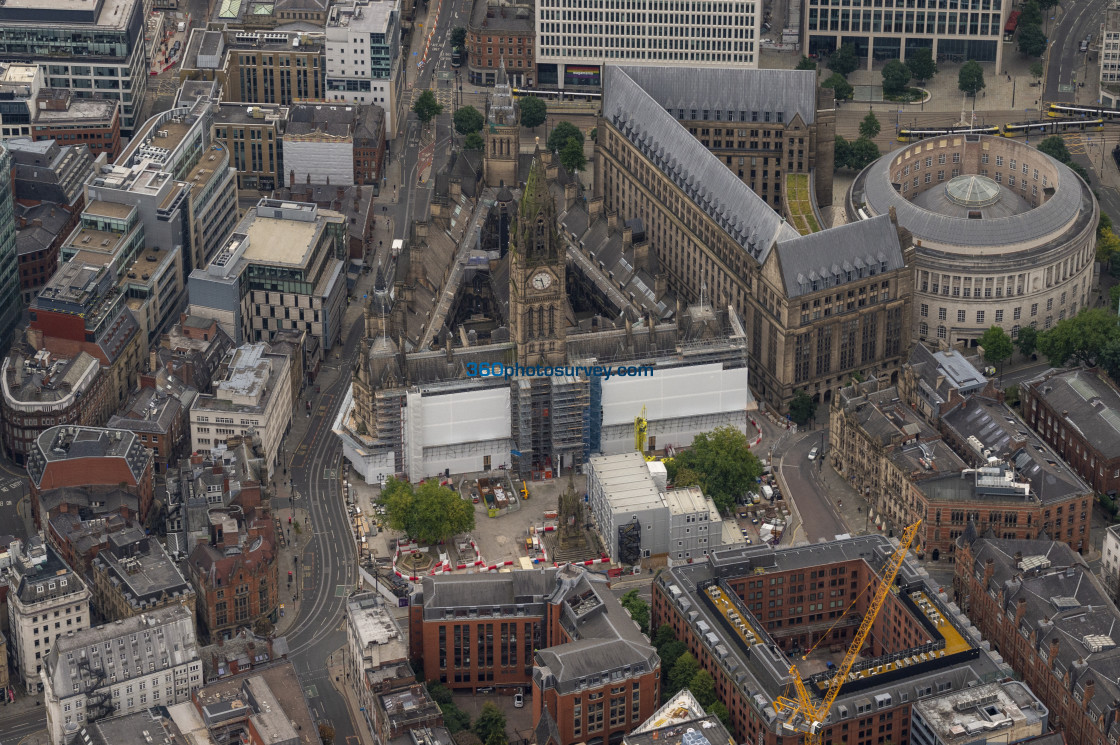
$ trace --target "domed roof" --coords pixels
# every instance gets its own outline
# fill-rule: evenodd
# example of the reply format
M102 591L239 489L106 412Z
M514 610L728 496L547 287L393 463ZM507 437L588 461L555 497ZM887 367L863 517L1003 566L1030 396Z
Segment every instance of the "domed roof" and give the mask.
M999 201L1001 194L1000 186L994 181L988 177L974 174L965 174L951 179L946 185L946 194L951 201L961 206L977 208L987 206Z
M513 201L513 193L503 184L497 194L497 202L502 203L508 203Z

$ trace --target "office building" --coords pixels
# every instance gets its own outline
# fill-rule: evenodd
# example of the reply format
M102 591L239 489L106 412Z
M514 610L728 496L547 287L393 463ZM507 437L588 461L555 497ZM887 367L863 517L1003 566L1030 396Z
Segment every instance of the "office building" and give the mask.
M850 188L845 205L849 221L892 214L915 241L912 322L918 340L955 346L962 342L975 347L982 333L995 324L1017 339L1019 329L1028 325L1042 332L1091 304L1096 228L1100 209L1088 185L1070 169L1024 142L994 136L960 135L925 139L882 157L859 174Z
M0 411L3 415L0 427L5 455L18 464L25 463L39 436L46 429L61 424L73 424L89 426L104 426L114 407L106 392L109 377L96 358L83 351L70 359L58 359L44 349L27 356L20 350L5 358L0 373L0 385L3 389Z
M666 560L688 562L704 558L714 551L744 543L739 528L733 521L724 521L710 497L705 497L698 486L667 489L663 464L647 462L641 453L631 452L614 455L591 457L585 467L589 505L613 562L628 565L649 564L648 560L659 562Z
M790 725L774 705L778 697L789 695L794 684L789 658L797 654L797 668L815 704L836 674L835 665L852 641L896 548L884 536L864 536L780 550L764 545L713 553L708 562L676 566L660 573L654 581L651 626L668 625L715 680L715 688L730 713L735 741L777 745L788 741ZM874 744L880 736L893 742L911 742L912 704L936 693L965 690L1008 674L1009 668L983 642L947 598L916 564L905 558L889 592L847 680L822 720L822 741ZM827 597L829 603L806 602Z
M77 632L90 627L90 591L80 577L64 563L53 549L45 545L36 537L27 542L17 541L10 546L12 557L7 595L8 633L11 642L10 653L12 665L28 696L43 690L42 671L54 646L73 632Z
M357 689L365 726L372 733L381 733L382 742L392 738L384 734L388 728L388 709L379 705L382 694L413 688L416 684L409 658L408 645L396 621L384 604L384 600L378 593L364 593L349 598L346 608L346 628L347 634L346 665L349 677Z
M687 304L705 297L716 307L731 306L740 316L749 342L750 378L755 396L782 411L796 390L804 390L818 401L830 402L833 388L858 373L866 377L897 370L909 345L913 272L909 267L913 249L908 233L888 215L803 235L698 139L687 136L670 100L653 96L641 82L656 73L627 67L607 67L598 132L595 187L607 213L616 212L621 223L639 219L667 276L667 289ZM740 110L718 111L719 99L688 105L687 120L703 119L703 104L709 105L709 120L748 121L790 119L806 105L799 86L781 88L791 100L770 90L756 100L735 104ZM704 90L704 81L723 79L728 73L697 68L673 75L679 90ZM735 80L749 81L773 71L737 71ZM637 198L638 194L663 194L659 199ZM812 175L825 168L821 157ZM788 170L779 160L772 167ZM759 178L769 180L769 168Z
M16 203L16 245L21 299L24 305L30 305L34 297L56 271L61 244L77 225L80 219L80 210L68 211L67 206L51 203L40 203L33 206L26 206Z
M243 103L288 106L296 102L320 102L326 100L324 85L324 36L321 24L318 30L293 31L199 27L192 30L183 55L179 74L180 80L218 81L223 90L223 100Z
M53 516L41 501L45 494L67 488L117 488L136 497L135 516L141 523L147 519L153 496L153 456L134 434L126 431L82 426L55 426L41 432L27 461L33 514L37 525L41 526Z
M1090 532L1094 491L1039 437L1029 430L1006 404L980 393L958 402L942 416L940 430L943 438L970 467L997 467L1002 469L1009 486L1023 495L1026 501L1037 500L1041 515L1028 520L1025 528L1017 528L1012 512L980 510L966 501L950 515L950 538L962 535L967 523L974 522L983 535L988 529L1000 537L1019 537L1021 529L1034 538L1045 537L1066 543L1071 549L1080 553L1092 545Z
M41 64L46 68L46 87L71 90L80 98L112 98L121 101L121 128L126 135L132 134L146 89L149 72L144 35L145 14L142 0L71 0L60 3L55 0L13 0L0 7L0 61Z
M531 87L535 78L535 16L533 3L502 4L491 0L474 0L468 25L465 46L462 51L466 56L466 79L470 85L494 85L500 68L504 67L510 83L518 88Z
M288 202L265 198L246 212L224 249L206 267L194 270L189 277L190 314L216 319L236 344L270 340L276 331L297 328L317 337L323 350L330 350L340 339L342 318L346 305L345 261L346 257L346 232L343 215L311 204Z
M1099 87L1102 106L1115 107L1120 103L1120 5L1111 2L1103 11L1098 38L1099 42Z
M1120 618L1120 613L1079 555L1064 543L1045 540L1010 540L977 537L972 531L960 539L953 588L955 600L993 649L998 648L1019 679L1031 688L1049 711L1048 725L1063 734L1068 745L1086 745L1104 740L1116 720L1120 690L1109 671L1118 653L1112 634Z
M108 419L107 427L133 432L139 439L142 445L153 453L155 474L165 474L176 467L189 443L189 422L188 413L199 392L187 387L167 370L159 369L155 373L141 376L141 387L118 412Z
M682 66L693 68L758 68L758 32L762 22L762 7L752 1L736 2L707 12L690 5L643 9L636 12L618 0L609 0L601 6L586 9L570 0L540 0L536 4L536 84L547 88L598 87L602 85L605 65ZM630 17L620 24L619 12Z
M927 422L936 427L939 422L942 411L947 409L958 399L986 390L990 384L988 379L958 350L933 351L924 344L916 344L911 351L909 359L903 366L898 382L899 395ZM994 387L988 394L995 395Z
M326 27L326 43L324 57L326 68L325 97L328 101L358 104L374 104L382 108L385 114L385 138L395 138L402 115L402 104L407 98L404 88L404 65L409 61L401 57L401 29L400 8L397 0L355 0L351 2L334 4L330 9Z
M177 324L161 338L159 347L156 351L156 363L150 367L165 369L185 386L199 392L212 393L212 382L220 364L234 345L232 340L213 319L188 315L184 313Z
M657 706L660 688L660 661L654 648L607 589L605 580L571 564L556 569L520 570L505 574L427 576L411 600L409 640L411 657L426 680L435 680L455 690L506 689L531 685L534 727L545 717L558 727L558 745L572 745L588 737L617 737L651 715ZM587 697L587 708L580 715L580 697Z
M277 105L223 103L221 107L215 109L212 127L212 139L231 152L231 164L236 173L238 191L250 191L271 192L284 183L283 149L281 138L286 127L289 114L289 107Z
M195 600L193 589L156 539L147 535L136 525L108 534L106 548L98 552L91 565L93 604L102 618L108 622L140 615L167 606L180 606L190 611L194 610Z
M963 12L947 14L940 5L907 12L859 1L843 14L822 0L811 0L801 11L800 34L806 53L823 57L831 54L842 44L851 44L859 57L866 58L867 70L871 69L872 63L895 59L908 60L920 49L928 49L935 60L994 62L997 73L1003 71L1004 28L1013 4L1006 0L988 0L960 8Z
M81 576L88 578L93 560L99 552L108 548L110 535L134 527L140 530L139 525L127 516L114 512L105 512L80 514L76 511L59 512L49 520L46 531L46 538L50 546L56 550L64 562Z
M282 139L284 180L291 189L297 184L323 184L336 187L349 187L356 184L379 185L381 178L385 149L385 135L384 110L378 105L353 105L347 106L302 104L291 106Z
M1037 378L1021 385L1021 407L1024 421L1043 439L1097 492L1115 496L1120 488L1120 393L1106 375L1098 369L1074 369L1062 371L1048 371Z
M267 475L271 476L279 465L279 443L291 424L292 404L290 367L294 361L286 356L273 353L267 343L260 342L239 347L230 352L223 364L225 373L215 382L214 394L200 394L191 406L189 415L191 447L194 452L224 449L228 438L253 433L265 452Z
M672 697L648 719L624 737L622 745L687 745L694 742L698 745L733 745L735 741L717 716L707 713L688 688L684 688ZM548 737L538 733L538 745L543 745Z
M1009 744L1022 742L1041 735L1048 730L1048 710L1030 689L1020 681L1009 681L1001 683L992 683L964 691L955 691L923 699L914 704L911 742L915 745L963 745L970 743L998 741Z
M48 735L53 745L75 741L81 728L111 715L128 715L156 706L166 707L189 701L202 684L201 667L191 612L182 606L174 605L95 627L72 631L56 641L42 674Z

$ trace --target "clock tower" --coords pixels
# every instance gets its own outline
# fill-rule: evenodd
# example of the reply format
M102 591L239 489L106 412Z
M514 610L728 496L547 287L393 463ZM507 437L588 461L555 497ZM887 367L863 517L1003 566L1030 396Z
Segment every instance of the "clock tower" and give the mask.
M560 365L566 362L567 299L566 295L565 254L557 232L555 206L548 188L544 165L538 152L532 163L510 238L510 335L517 347L517 362L522 365Z

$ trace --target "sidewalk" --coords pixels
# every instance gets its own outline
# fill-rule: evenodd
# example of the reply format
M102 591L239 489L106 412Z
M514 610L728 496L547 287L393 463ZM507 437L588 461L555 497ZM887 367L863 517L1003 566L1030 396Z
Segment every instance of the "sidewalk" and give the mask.
M331 680L331 684L345 700L350 719L358 738L362 745L378 745L378 740L372 732L363 714L361 704L355 692L355 687L359 682L349 680L350 676L345 663L345 646L331 654L327 661L327 670Z

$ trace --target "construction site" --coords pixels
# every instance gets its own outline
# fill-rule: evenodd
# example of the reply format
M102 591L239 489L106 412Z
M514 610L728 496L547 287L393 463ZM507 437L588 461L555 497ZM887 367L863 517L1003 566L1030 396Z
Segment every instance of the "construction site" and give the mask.
M653 593L653 628L667 623L713 676L731 714L736 741L779 744L785 737L801 733L808 745L831 741L860 745L910 741L911 705L923 698L988 685L1013 674L1009 666L907 553L919 528L916 522L895 542L880 536L865 536L818 545L781 549L763 545L712 552L709 562L671 567L656 578Z

